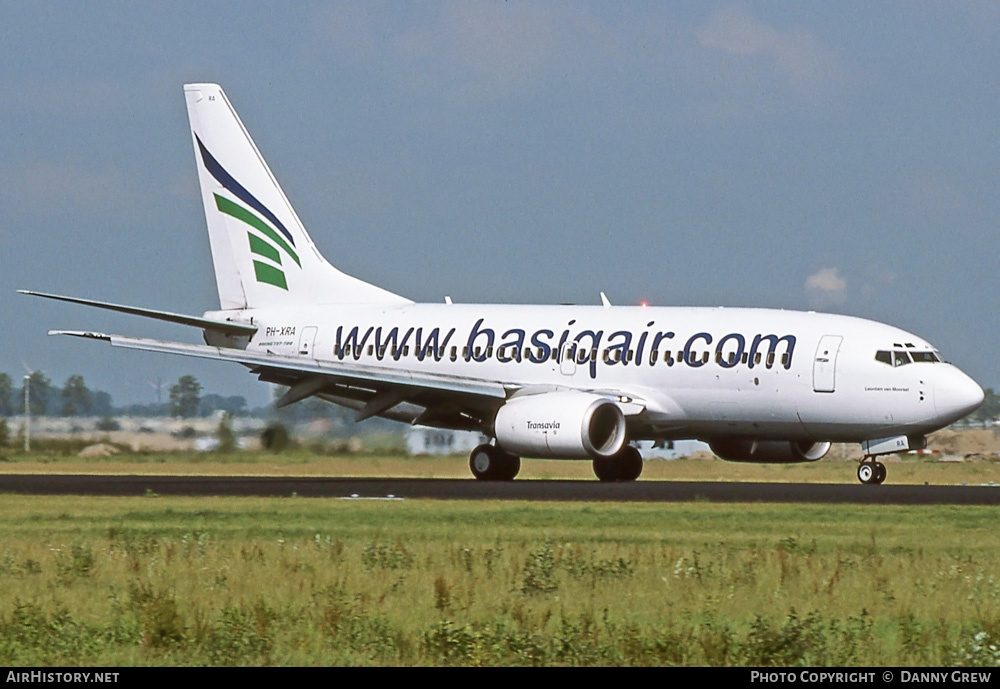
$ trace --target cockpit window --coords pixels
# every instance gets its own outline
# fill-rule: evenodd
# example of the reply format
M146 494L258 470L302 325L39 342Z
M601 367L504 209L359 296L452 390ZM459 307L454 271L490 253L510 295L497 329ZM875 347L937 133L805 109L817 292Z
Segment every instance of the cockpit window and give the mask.
M936 363L942 361L941 357L935 352L931 351L908 351L899 349L891 351L885 350L880 350L876 352L875 359L878 361L894 367L898 367L912 363Z

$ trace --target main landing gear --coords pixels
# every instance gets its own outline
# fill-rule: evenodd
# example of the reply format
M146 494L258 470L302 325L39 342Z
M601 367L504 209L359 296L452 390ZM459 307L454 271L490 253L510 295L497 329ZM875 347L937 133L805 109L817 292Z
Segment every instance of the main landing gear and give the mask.
M857 473L858 478L862 484L873 484L877 485L883 483L887 475L886 467L871 456L866 456L860 461Z
M520 470L520 457L504 452L494 445L484 444L475 448L470 456L470 468L475 478L481 480L510 481L514 479Z
M593 470L598 479L603 482L620 481L635 481L641 474L643 467L643 459L638 449L630 445L626 445L616 454L608 458L594 458L593 463Z
M519 472L521 461L519 457L508 453L491 444L482 444L475 448L470 455L470 468L476 479L491 481L509 481L514 479ZM613 457L593 459L593 469L598 479L603 482L624 481L634 481L639 478L643 468L643 459L637 448L627 445Z

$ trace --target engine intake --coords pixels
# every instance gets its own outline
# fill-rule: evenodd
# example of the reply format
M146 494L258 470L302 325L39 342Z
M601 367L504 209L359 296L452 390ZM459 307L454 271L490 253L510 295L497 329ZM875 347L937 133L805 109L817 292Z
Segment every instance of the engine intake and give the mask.
M623 412L611 399L587 393L566 391L545 393L511 399L498 410L494 425L494 433L498 445L507 452L522 456L541 458L578 459L611 457L620 451L626 443L626 426Z

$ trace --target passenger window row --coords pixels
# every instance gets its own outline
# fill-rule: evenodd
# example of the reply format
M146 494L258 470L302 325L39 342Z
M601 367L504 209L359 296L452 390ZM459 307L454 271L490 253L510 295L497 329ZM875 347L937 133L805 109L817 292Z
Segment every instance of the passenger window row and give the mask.
M499 347L474 347L471 356L479 358L484 356L488 359L495 357L510 360L517 359L517 348L512 345L503 345ZM654 350L649 353L649 364L653 365L662 360L668 367L684 360L684 350L676 350L676 358L672 349L662 352ZM635 355L635 350L624 350L607 348L603 351L601 358L605 363L633 362ZM335 348L334 353L342 357L353 354L354 358L360 358L365 355L372 357L377 353L373 344L365 347L360 346ZM378 348L378 358L382 360L387 354L393 358L410 356L411 348L408 344L400 348L384 346ZM577 364L585 364L597 358L599 350L577 348L574 357ZM542 348L523 348L523 359L541 362L546 351ZM717 352L715 357L716 363L733 366L737 364L736 352L725 353ZM753 359L755 365L759 365L766 359L766 365L770 367L774 364L776 357L774 352L766 353L756 352ZM692 352L688 353L690 361L706 364L710 361L710 352ZM445 348L431 348L425 350L425 356L431 356L437 359L443 358L446 352ZM452 346L446 350L451 361L457 361L459 355L458 346ZM548 359L555 361L559 361L559 349L550 348ZM743 352L739 360L744 365L748 364L750 359L748 352ZM788 352L782 354L780 360L782 365L788 365ZM463 358L469 356L468 347L462 347L461 354ZM413 355L417 355L419 349L413 346L412 351Z

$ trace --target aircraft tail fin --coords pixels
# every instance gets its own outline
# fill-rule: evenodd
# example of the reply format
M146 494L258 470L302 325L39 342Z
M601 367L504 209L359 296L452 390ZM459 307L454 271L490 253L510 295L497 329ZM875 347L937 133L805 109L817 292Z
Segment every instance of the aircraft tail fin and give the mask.
M308 304L380 304L409 303L407 299L343 273L327 262L318 251L222 89L217 84L186 84L184 88L221 307L225 309L235 309Z

